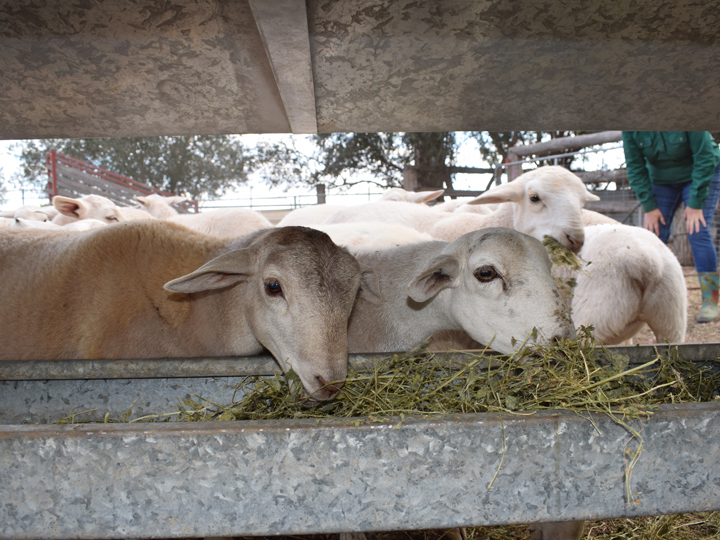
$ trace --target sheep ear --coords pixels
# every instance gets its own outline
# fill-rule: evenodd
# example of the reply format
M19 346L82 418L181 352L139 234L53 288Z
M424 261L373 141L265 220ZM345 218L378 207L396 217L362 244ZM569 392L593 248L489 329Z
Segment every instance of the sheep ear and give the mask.
M375 271L366 265L360 264L361 268L361 275L360 288L358 292L358 298L365 300L372 304L379 305L382 301L382 295L380 289L379 279Z
M146 197L142 196L137 196L136 194L133 198L144 206L148 207L148 202Z
M189 200L188 197L184 196L169 196L171 197L166 197L166 200L168 204L172 205L176 205L185 201Z
M80 218L88 212L87 206L82 200L59 196L55 196L52 201L54 207L62 214L69 217Z
M182 293L192 293L228 287L237 283L245 281L256 272L256 258L253 251L245 249L228 252L213 259L198 269L191 273L168 282L163 286L167 291Z
M584 201L587 202L593 201L597 201L601 200L600 197L594 194L587 190L585 190L584 197Z
M434 259L426 269L411 281L408 287L408 293L412 300L421 303L430 299L439 293L442 289L456 287L459 281L460 267L460 262L457 257L450 255L443 255Z
M415 192L409 195L410 200L414 203L423 203L431 201L443 195L444 189L435 191L431 191Z
M525 185L521 182L512 182L494 187L472 200L466 203L472 205L483 204L491 204L507 202L516 202L524 198L525 192Z

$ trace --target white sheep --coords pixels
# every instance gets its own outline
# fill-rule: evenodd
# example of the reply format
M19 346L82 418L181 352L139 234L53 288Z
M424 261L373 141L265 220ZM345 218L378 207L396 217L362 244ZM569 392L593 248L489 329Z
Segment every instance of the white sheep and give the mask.
M385 248L399 245L424 242L434 240L429 234L420 232L414 229L400 225L375 222L356 222L352 223L323 224L315 225L311 227L322 231L330 236L334 243L343 247Z
M658 342L684 343L687 321L687 289L681 266L671 250L653 233L643 228L613 223L588 226L585 230L585 243L579 255L589 263L584 269L584 273L575 273L577 284L572 302L573 319L577 325L594 325L594 336L606 345L614 345L630 339L646 324L651 328ZM560 275L567 275L566 271L558 268Z
M86 195L76 199L62 196L55 196L53 199L53 206L58 210L59 214L51 220L52 222L59 225L65 225L78 220L87 219L97 219L109 223L115 223L125 220L121 213L119 208L111 201L105 197L96 195Z
M295 209L287 214L276 226L280 227L293 225L312 226L322 223L331 215L337 211L342 211L349 208L354 208L350 206L319 204ZM416 192L412 192L399 188L390 188L383 194L377 202L404 202L416 204L421 204L435 199L443 194L444 190ZM364 220L365 221L372 221L372 219Z
M51 205L46 206L24 205L14 210L0 211L0 217L11 218L18 218L43 222L49 221L58 215L58 211Z
M407 227L413 228L421 232L427 232L440 220L452 215L446 212L439 211L426 205L402 201L378 201L350 207L345 207L335 212L323 221L323 224L366 222L377 221L375 222L393 223Z
M226 208L213 210L197 214L180 214L169 217L165 221L177 223L195 231L221 238L238 238L260 229L273 228L272 223L260 213L251 210L239 208Z
M317 205L307 206L294 209L284 216L277 225L277 227L294 226L312 226L322 223L325 219L336 211L347 207L340 205L319 204Z
M422 191L418 192L408 191L402 188L392 187L385 191L378 200L381 201L398 201L409 202L417 204L425 203L433 200L443 195L444 189L432 191Z
M179 214L180 213L171 206L187 201L189 199L184 196L163 196L156 194L151 194L144 196L134 196L135 200L142 204L149 214L158 219L165 219Z
M359 353L390 352L410 350L429 338L433 333L445 330L462 330L479 342L492 345L493 349L505 353L514 352L533 329L537 327L537 342L548 343L557 338L575 338L575 332L568 309L560 297L550 272L550 262L540 242L524 234L501 228L491 228L469 233L451 243L436 241L407 245L385 249L350 249L359 262L374 269L380 282L381 304L358 302L352 312L348 330L350 351Z
M147 211L143 209L135 207L127 206L122 207L118 207L120 213L122 217L122 221L139 220L152 220L157 219Z
M108 225L106 222L95 219L84 219L69 223L65 225L60 225L50 222L43 222L19 218L15 218L12 228L27 229L31 228L60 231L85 231L94 229Z
M499 189L502 196L517 202L501 204L490 215L454 214L439 222L428 232L436 238L450 240L466 232L492 226L504 226L525 232L541 240L546 235L562 240L552 222L604 224L585 227L583 234L575 234L572 242L565 246L579 251L580 258L593 261L586 271L594 278L590 280L584 275L575 276L578 282L572 302L574 320L577 325L594 325L596 338L605 344L615 344L631 338L647 322L653 330L658 341L684 342L687 299L682 269L670 250L656 237L642 228L626 226L595 212L582 209L585 200L595 200L594 195L587 199L580 190L580 179L558 167L545 167L533 172L534 182L525 184L522 194L512 194L510 186L532 173L527 173L508 184L494 188L477 198L494 203L504 202L494 193ZM545 179L553 177L554 192L544 188ZM533 196L537 196L543 204L538 210L533 210ZM510 211L508 207L523 203L526 211ZM653 305L662 315L649 314L645 306ZM593 234L592 246L585 248L587 234ZM547 221L534 219L543 214L549 215L552 219ZM644 257L647 262L645 269L639 266ZM616 227L615 233L609 234L607 227ZM663 279L658 282L657 275L662 275ZM648 296L647 302L642 301L643 296ZM525 220L532 220L529 227ZM593 290L602 290L599 295ZM563 204L556 204L559 198Z
M540 240L546 235L556 238L562 245L577 252L582 246L584 235L581 211L585 202L600 200L597 196L588 191L581 179L566 169L556 166L547 166L525 173L510 183L493 187L483 194L468 202L467 205L489 204L496 205L493 211L484 215L470 212L456 212L437 223L428 231L433 237L449 241L470 231L486 227L507 227L526 233Z

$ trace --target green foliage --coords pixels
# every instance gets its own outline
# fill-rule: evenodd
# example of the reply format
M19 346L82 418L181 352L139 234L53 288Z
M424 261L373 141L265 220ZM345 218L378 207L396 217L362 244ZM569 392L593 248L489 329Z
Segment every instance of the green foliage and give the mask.
M178 194L187 194L195 198L202 196L220 196L227 190L244 182L253 162L237 137L227 136L176 136L172 137L146 137L75 139L47 139L27 141L23 144L21 155L23 170L22 174L25 181L38 187L44 186L47 180L45 156L51 147L62 153L170 192Z
M456 153L463 137L454 132L409 133L340 133L315 135L308 141L314 144L314 150L301 152L293 142L284 142L262 145L258 150L257 161L267 181L272 185L325 184L331 187L346 187L361 183L370 183L385 188L403 186L403 169L409 165L416 167L419 184L424 188L452 187L452 176L449 170L455 163ZM504 161L510 148L516 144L527 144L574 134L566 131L550 132L511 131L507 132L470 132L464 136L477 139L480 151L479 160L491 165ZM568 165L572 159L568 159L560 165Z
M504 162L506 159L510 148L518 144L523 144L527 145L542 142L551 139L578 135L584 132L564 131L543 132L527 131L509 131L505 132L472 132L472 134L479 144L481 157L487 162L493 164ZM565 166L569 166L573 158L569 158L557 164Z

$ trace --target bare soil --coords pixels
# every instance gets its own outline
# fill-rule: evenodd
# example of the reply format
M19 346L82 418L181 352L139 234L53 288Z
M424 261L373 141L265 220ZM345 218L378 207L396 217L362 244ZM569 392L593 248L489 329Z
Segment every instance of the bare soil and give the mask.
M687 328L685 340L686 343L701 343L716 342L720 341L720 319L706 323L699 323L694 320L699 312L702 304L702 298L696 271L694 267L683 267L688 293L688 299ZM655 343L655 336L647 326L633 338L633 343L644 345Z

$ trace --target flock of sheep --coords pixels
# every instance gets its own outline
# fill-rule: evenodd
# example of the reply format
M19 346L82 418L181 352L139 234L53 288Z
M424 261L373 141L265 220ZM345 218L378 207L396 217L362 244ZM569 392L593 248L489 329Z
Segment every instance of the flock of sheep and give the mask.
M362 263L375 267L381 282L386 275L408 270L416 257L430 258L444 246L436 241L455 242L466 233L495 227L513 229L541 240L548 235L580 255L587 265L584 271L572 273L578 282L570 305L575 326L593 325L597 339L606 344L616 344L630 339L645 324L649 325L658 341L683 342L686 322L686 290L680 266L666 246L644 229L622 225L600 214L583 209L584 202L598 198L587 190L579 178L564 168L550 166L529 172L510 183L494 187L470 201L455 200L431 206L425 204L442 195L442 191L414 193L395 188L386 192L379 201L352 207L321 205L293 210L276 227L307 226L327 233L337 245L345 247ZM119 207L102 196L88 195L77 199L57 196L48 207L22 207L14 211L0 213L0 229L8 228L7 243L20 238L17 229L53 229L55 233L90 230L121 222L132 223L142 220L177 224L212 237L230 240L240 238L260 230L273 229L273 225L259 213L244 209L221 209L199 214L180 214L172 207L185 198L154 195L136 198L142 208ZM391 351L414 346L405 332L396 332L395 338L389 337L377 344L365 342L365 346L381 351ZM492 328L496 347L502 338L502 328ZM383 287L382 294L388 298L397 280ZM472 335L478 333L472 328L439 328L438 330L463 330ZM531 310L527 306L517 309L516 318ZM555 275L568 274L568 269L554 268ZM489 310L480 306L476 319ZM413 328L436 325L412 323ZM408 293L408 285L403 283L402 294ZM484 333L481 342L487 344L488 337Z
M52 207L23 207L0 217L0 275L5 292L0 314L3 333L0 360L82 358L146 358L254 355L268 349L285 371L294 369L303 385L308 405L334 398L347 374L347 353L395 352L411 349L428 340L433 348L469 348L483 344L503 353L512 353L527 340L545 343L576 336L575 326L594 325L596 338L609 345L627 341L647 323L659 341L683 342L686 328L686 289L681 267L671 252L655 235L642 228L626 226L583 208L584 202L597 199L574 174L560 167L545 167L526 173L509 184L496 186L473 200L426 205L443 192L413 193L393 188L376 202L350 207L315 206L290 212L276 227L258 213L241 209L225 209L196 214L179 214L171 207L183 198L136 197L142 208L119 208L107 199L93 194L76 199L55 196ZM553 268L540 240L549 235L587 262L582 271ZM583 524L540 524L537 538L579 534ZM573 298L563 298L555 284L556 276L576 278Z

